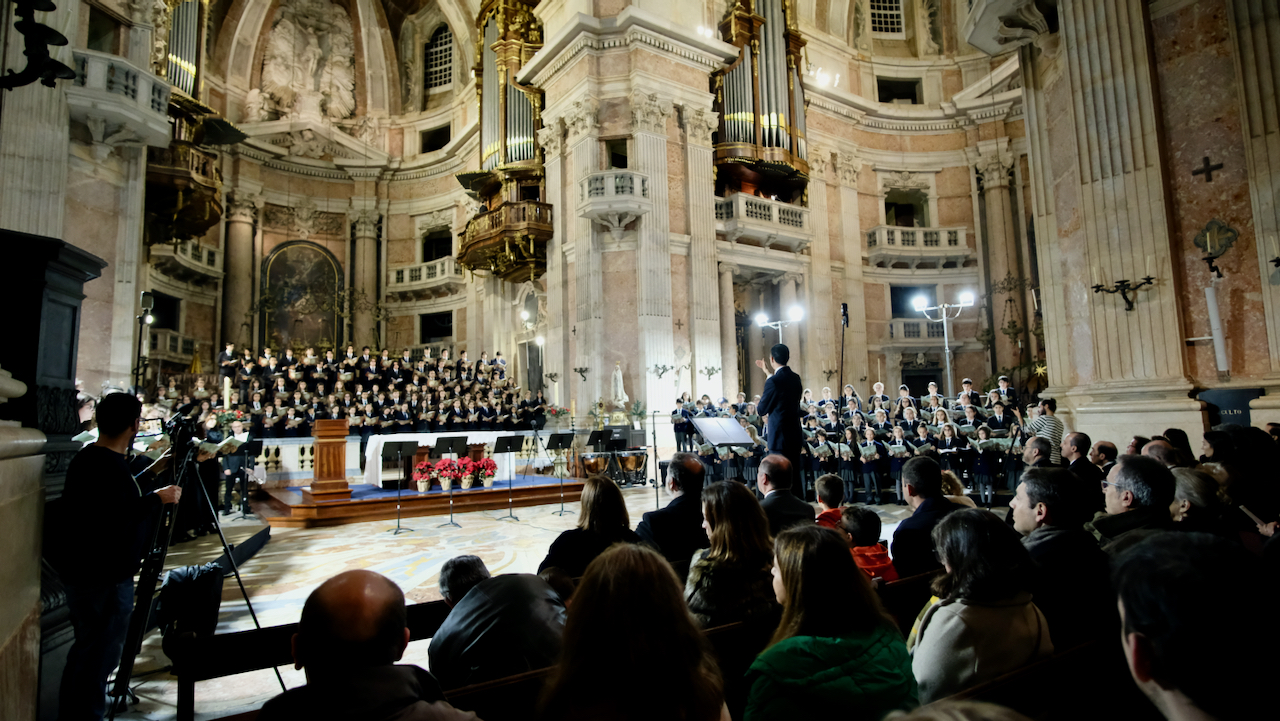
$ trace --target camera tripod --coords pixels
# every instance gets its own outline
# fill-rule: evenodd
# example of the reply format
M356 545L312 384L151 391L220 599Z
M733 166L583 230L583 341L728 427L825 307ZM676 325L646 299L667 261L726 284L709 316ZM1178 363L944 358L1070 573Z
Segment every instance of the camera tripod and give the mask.
M114 721L119 702L127 697L137 701L129 685L136 659L149 626L154 597L177 524L179 503L162 509L151 539L150 549L144 558L135 590L135 605L130 618L121 659L112 688L108 718ZM198 449L190 424L180 410L172 419L169 435L172 440L171 452L176 460L180 455L182 460L173 467L173 484L185 492L189 476L194 475L196 492L203 498L255 627L261 627L245 588L231 548L228 543L213 502L194 468ZM274 669L282 690L287 690L278 669Z

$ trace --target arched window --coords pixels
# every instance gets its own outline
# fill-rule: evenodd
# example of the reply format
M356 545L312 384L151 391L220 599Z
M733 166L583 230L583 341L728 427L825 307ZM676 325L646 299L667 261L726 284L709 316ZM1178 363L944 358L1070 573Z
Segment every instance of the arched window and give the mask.
M432 35L430 40L425 49L425 86L427 90L450 85L452 80L452 34L447 25L442 24Z

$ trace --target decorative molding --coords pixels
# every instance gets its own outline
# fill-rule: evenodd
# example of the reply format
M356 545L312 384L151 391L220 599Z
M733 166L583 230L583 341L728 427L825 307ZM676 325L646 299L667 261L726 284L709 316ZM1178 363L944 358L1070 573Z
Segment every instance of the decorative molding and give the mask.
M672 104L655 93L636 92L630 97L631 116L633 132L644 132L661 135L667 135L667 121L672 111Z
M891 171L885 174L881 181L881 188L906 189L919 189L928 190L931 186L929 180L916 173L904 170L895 172Z
M227 220L252 223L257 220L259 212L265 203L261 195L250 193L241 193L237 192L227 204Z
M564 146L564 130L559 119L544 118L544 126L537 131L537 140L544 153L544 160L548 162L553 159L557 159L561 156Z
M858 174L861 163L859 158L854 154L846 152L840 152L835 163L837 176L840 184L853 188L856 188Z
M735 263L722 261L718 263L718 268L720 273L729 273L736 276L741 274L741 268Z
M347 219L353 226L355 237L360 238L376 238L381 217L377 210L370 208L357 209L353 207L348 213Z
M452 228L455 215L454 206L428 212L415 218L415 237L421 238L429 231L444 227Z
M824 146L814 144L810 144L808 149L807 160L810 170L810 177L825 180L826 173L828 168L831 164L830 158L831 150Z
M680 118L686 134L686 142L691 145L710 147L712 135L719 126L719 117L717 113L685 104L680 107Z
M303 198L292 206L292 229L299 238L306 239L316 231L319 212L313 201L308 198Z
M570 144L575 143L585 135L597 133L599 126L599 102L594 98L588 97L574 101L565 115L564 120Z

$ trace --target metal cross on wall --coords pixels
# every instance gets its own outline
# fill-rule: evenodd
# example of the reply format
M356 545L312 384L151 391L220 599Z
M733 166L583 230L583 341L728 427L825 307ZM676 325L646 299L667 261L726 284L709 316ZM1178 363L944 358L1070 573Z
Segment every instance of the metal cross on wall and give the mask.
M1211 164L1208 157L1204 156L1202 160L1203 165L1198 169L1192 171L1192 175L1204 175L1206 182L1213 182L1213 172L1220 170L1224 167L1221 163L1215 164Z
M682 320L678 319L677 319L674 324L677 329L678 330L682 330L683 326L684 325Z

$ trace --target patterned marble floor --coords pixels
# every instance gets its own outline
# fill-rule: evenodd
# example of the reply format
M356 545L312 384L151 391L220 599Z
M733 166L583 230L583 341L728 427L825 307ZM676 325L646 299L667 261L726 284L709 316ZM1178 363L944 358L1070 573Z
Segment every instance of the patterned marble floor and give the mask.
M448 517L434 516L405 519L401 525L414 531L393 535L394 522L380 521L317 529L273 529L269 543L241 568L245 586L261 625L268 626L297 622L307 595L326 579L346 569L374 569L401 585L410 603L440 599L437 583L440 567L451 557L470 553L481 557L492 573L534 573L553 539L577 522L578 503L565 506L576 513L558 516L559 504L514 509L519 521L498 520L506 511L483 511L456 515L460 528L439 528ZM281 690L273 672L266 670L196 684L197 719L214 719L255 708ZM126 719L172 719L175 715L177 684L160 649L159 633L149 634L137 663L139 707L116 717ZM218 632L253 629L252 620L234 578L225 581ZM169 567L204 562L219 556L222 550L216 535L174 546L169 555ZM633 527L643 513L656 507L653 489L624 489ZM224 520L228 541L233 544L262 529L259 520ZM898 521L910 514L906 507L880 505L877 509L885 525L881 537L890 538ZM428 640L411 643L404 661L427 667ZM281 666L282 679L289 688L305 683L303 672Z

